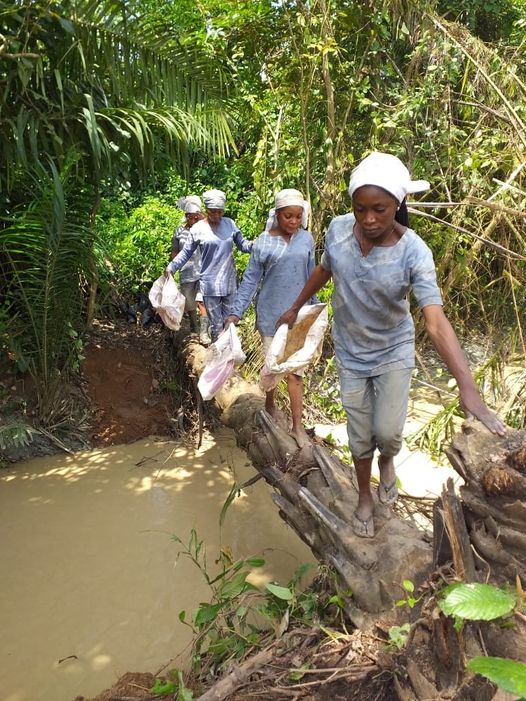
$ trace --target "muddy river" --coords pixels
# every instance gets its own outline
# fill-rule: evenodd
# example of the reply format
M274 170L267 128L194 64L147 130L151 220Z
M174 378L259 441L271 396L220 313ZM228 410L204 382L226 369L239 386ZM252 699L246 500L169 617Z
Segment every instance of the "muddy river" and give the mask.
M266 559L265 567L253 573L253 582L259 585L271 580L285 583L301 563L314 561L310 551L278 517L268 486L261 481L245 490L229 509L221 531L218 516L234 481L240 483L255 475L245 453L237 448L232 432L223 428L213 438L206 436L200 451L171 442L146 439L133 444L64 456L37 459L0 471L0 528L2 548L0 575L0 696L3 701L71 701L76 695L93 696L128 671L155 671L173 659L168 668L185 665L192 633L177 619L181 609L190 613L200 601L210 601L210 593L201 573L186 557L176 558L180 547L172 539L174 533L187 543L192 528L205 543L211 571L221 546L229 546L236 558L258 555Z

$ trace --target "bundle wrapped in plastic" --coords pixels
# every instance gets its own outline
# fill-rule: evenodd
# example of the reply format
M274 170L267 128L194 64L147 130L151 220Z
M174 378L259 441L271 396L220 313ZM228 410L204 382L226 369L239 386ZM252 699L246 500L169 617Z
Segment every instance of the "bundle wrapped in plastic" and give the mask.
M168 328L175 331L179 329L183 315L185 306L185 297L180 291L172 276L167 277L163 275L155 281L149 293L149 298L152 305L156 312Z
M326 304L304 305L299 311L296 320L291 330L285 323L278 328L265 357L265 362L260 375L260 385L264 391L270 391L285 377L289 374L302 372L310 363L315 362L320 355L325 331L328 324L328 313Z
M236 367L242 364L247 359L242 349L240 340L235 325L231 323L220 335L215 343L211 344L207 350L205 365L198 382L198 388L204 401L212 399L232 375Z

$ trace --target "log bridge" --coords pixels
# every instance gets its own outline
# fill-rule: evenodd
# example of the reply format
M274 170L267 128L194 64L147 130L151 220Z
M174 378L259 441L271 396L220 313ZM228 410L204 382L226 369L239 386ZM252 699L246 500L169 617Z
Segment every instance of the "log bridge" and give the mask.
M477 421L466 421L447 452L451 464L464 481L459 498L450 479L434 506L433 543L414 525L400 518L388 507L378 502L375 508L375 539L364 539L356 536L350 527L350 518L357 505L357 491L350 468L321 445L314 443L299 450L294 440L264 410L264 397L259 387L235 374L214 398L222 413L222 421L234 430L238 442L247 452L257 470L274 489L273 498L281 516L310 548L318 560L333 566L339 577L343 596L348 593L346 610L354 624L362 627L403 597L402 580L409 579L417 586L425 580L431 571L448 561L453 563L457 577L467 582L480 581L511 582L518 577L526 589L526 431L510 430L505 438L494 436ZM206 350L191 337L179 336L174 345L183 356L190 374L197 378L204 367Z

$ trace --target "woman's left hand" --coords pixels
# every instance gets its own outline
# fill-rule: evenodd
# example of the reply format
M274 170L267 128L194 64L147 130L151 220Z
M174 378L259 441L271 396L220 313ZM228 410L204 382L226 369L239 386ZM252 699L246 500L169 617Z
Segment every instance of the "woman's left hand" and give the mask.
M476 388L471 388L460 392L460 406L467 417L473 416L483 423L492 433L502 436L506 436L506 426L500 418L486 406Z

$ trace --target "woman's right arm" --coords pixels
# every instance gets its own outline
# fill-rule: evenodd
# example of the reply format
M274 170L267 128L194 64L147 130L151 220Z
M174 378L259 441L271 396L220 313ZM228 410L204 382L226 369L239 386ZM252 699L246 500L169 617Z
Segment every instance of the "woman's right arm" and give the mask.
M291 307L281 315L276 324L276 327L286 323L291 329L296 319L300 308L324 286L332 278L332 273L321 265L317 265L307 281L304 287Z
M183 248L177 255L168 265L166 269L166 274L172 274L183 267L191 257L195 251L199 243L197 239L196 241L191 233Z
M264 267L257 253L257 248L254 246L248 264L237 292L233 303L229 311L229 317L226 319L231 321L236 324L242 317L246 310L249 306L257 290L264 273ZM229 318L236 317L236 320Z

